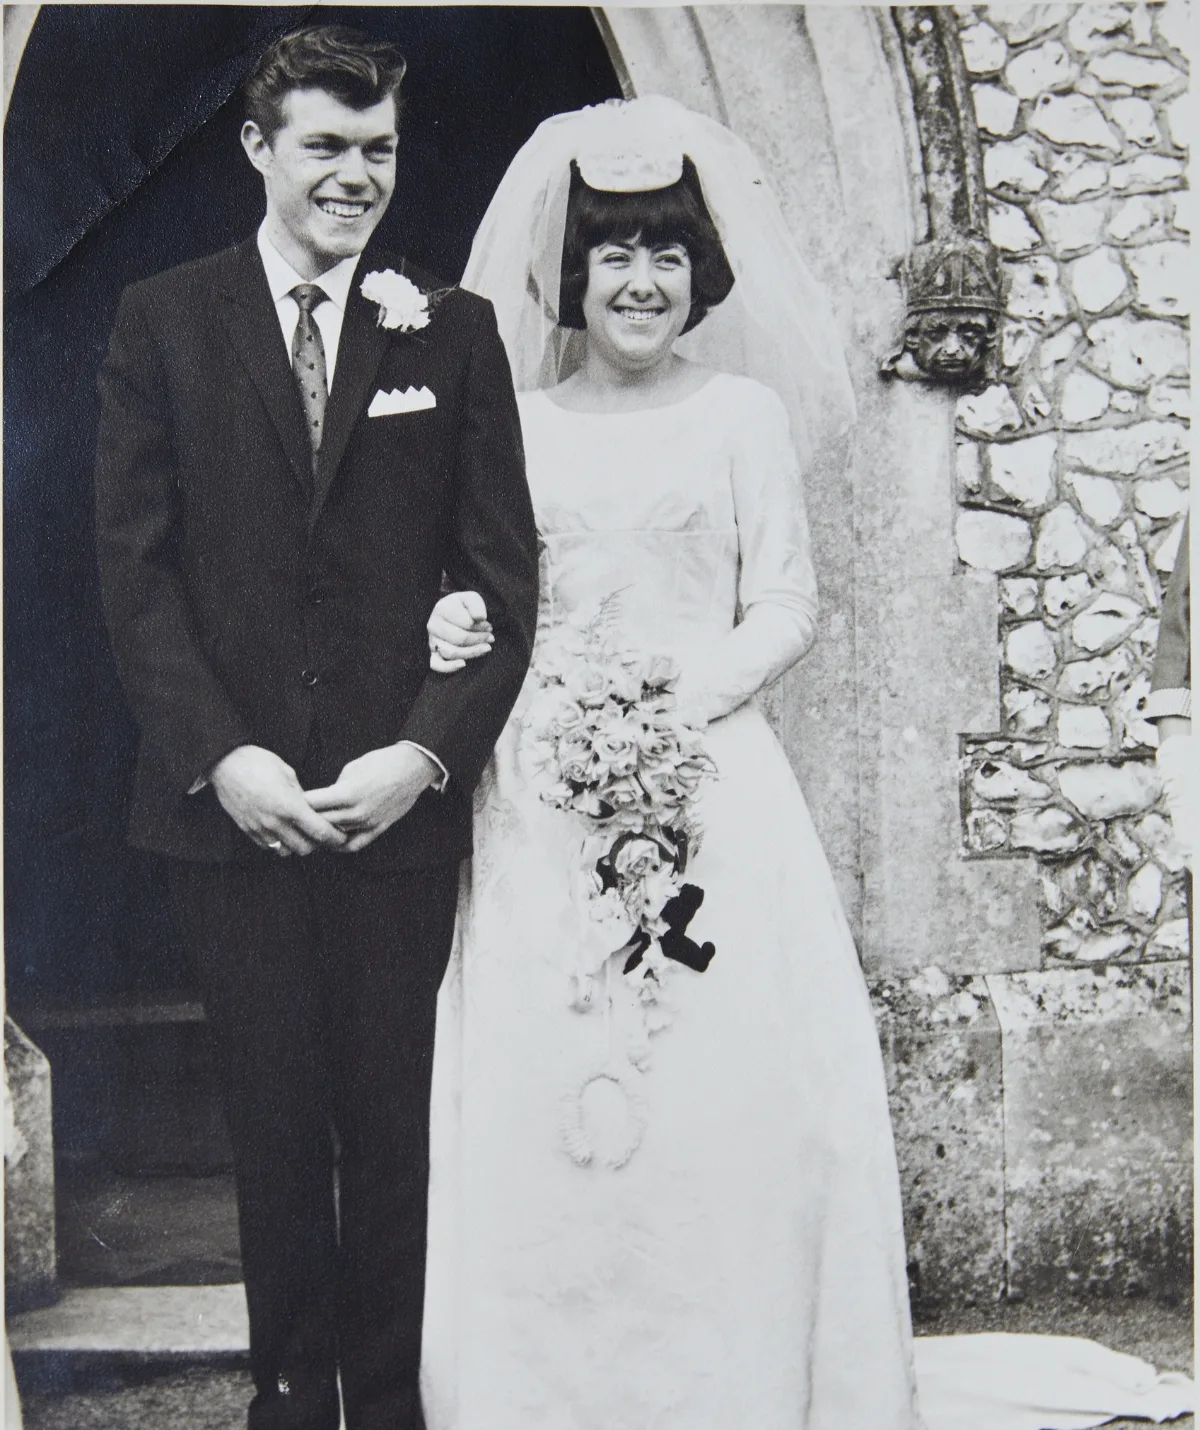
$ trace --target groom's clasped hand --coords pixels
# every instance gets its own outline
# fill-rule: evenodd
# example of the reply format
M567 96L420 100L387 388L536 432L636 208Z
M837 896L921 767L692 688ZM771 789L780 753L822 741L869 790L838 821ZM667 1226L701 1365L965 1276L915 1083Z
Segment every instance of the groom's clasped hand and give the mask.
M305 792L293 768L271 751L256 745L243 745L230 752L213 770L211 781L218 800L234 822L253 842L282 856L307 855L320 848L351 854L365 848L408 812L439 772L431 759L411 745L400 744L373 750L345 764L334 784Z

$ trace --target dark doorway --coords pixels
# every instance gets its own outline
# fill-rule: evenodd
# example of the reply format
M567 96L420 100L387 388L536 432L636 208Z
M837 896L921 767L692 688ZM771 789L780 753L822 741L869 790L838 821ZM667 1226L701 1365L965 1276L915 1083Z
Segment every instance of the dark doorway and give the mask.
M43 7L22 59L5 128L5 448L6 910L9 1007L52 1057L59 1151L87 1160L129 1133L127 1090L166 1024L195 1022L189 975L176 947L157 864L124 845L125 805L135 734L116 680L100 615L91 536L91 473L96 417L95 374L124 284L243 239L261 218L261 184L240 153L238 84L266 43L315 15L317 7L75 5ZM620 89L590 11L572 7L322 7L320 21L349 23L398 42L409 60L397 196L384 224L390 243L450 282L460 275L476 226L513 153L545 116L618 95ZM169 1036L162 1055L176 1068L183 1097L193 1073L189 1050ZM189 1129L183 1111L177 1139L204 1140L203 1118Z

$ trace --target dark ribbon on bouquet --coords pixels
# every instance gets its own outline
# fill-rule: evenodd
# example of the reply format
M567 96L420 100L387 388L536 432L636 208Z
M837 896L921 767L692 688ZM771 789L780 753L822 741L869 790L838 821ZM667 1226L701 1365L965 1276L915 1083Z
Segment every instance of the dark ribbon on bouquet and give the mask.
M664 904L660 916L669 927L659 940L664 956L701 973L706 971L716 951L713 942L698 943L687 935L687 927L704 900L704 891L697 885L685 883L677 894ZM653 841L678 874L687 867L689 851L687 835L670 827L657 831L667 842L666 846L657 836ZM595 866L603 893L620 885L613 861L623 845L633 839L648 837L642 834L631 832L616 839L612 848ZM653 936L640 928L625 946L616 951L629 953L623 971L627 974L639 967Z

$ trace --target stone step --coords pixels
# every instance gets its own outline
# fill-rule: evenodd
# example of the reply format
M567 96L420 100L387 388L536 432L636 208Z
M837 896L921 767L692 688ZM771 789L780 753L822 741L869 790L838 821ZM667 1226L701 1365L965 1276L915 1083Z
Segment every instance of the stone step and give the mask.
M239 1283L211 1286L89 1287L69 1289L56 1304L10 1316L7 1326L10 1347L19 1376L40 1380L57 1378L55 1372L66 1364L76 1370L85 1365L112 1363L140 1365L168 1362L231 1366L245 1364L248 1356L248 1320L243 1286Z

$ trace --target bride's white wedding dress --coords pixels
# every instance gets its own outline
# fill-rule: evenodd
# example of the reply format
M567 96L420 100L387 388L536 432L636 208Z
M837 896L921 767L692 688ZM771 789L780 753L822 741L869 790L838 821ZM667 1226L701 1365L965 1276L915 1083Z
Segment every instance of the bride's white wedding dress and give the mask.
M788 420L776 394L750 379L720 374L670 408L606 415L566 412L540 391L520 398L531 488L543 541L541 637L600 608L623 643L680 659L685 699L712 718L705 739L720 774L701 797L704 840L686 875L706 892L688 935L717 949L705 972L671 964L670 1025L648 1035L645 1014L616 968L587 1012L570 1006L581 950L607 937L589 918L580 820L544 804L528 715L537 680L531 675L476 800L476 854L463 886L458 942L439 1005L431 1133L431 1192L423 1387L428 1430L920 1430L922 1412L929 1430L1078 1430L1119 1414L1167 1419L1192 1406L1192 1383L1086 1341L1050 1337L964 1336L916 1342L921 1413L916 1407L897 1172L879 1046L855 949L800 788L752 696L810 643L816 602Z
M646 1039L641 1011L617 971L588 1012L572 1010L571 980L589 925L578 817L543 804L526 718L534 677L516 707L478 797L473 872L464 887L457 952L442 995L434 1079L430 1235L424 1378L429 1430L916 1430L900 1199L880 1052L857 954L808 811L785 755L751 697L809 644L816 603L788 420L775 393L749 379L721 374L669 408L604 415L564 411L541 391L521 397L530 484L544 545L542 630L606 607L622 644L679 658L689 699L714 717L705 738L719 775L702 793L703 842L686 875L706 893L688 935L717 949L705 973L671 964L671 1025L651 1034L644 1072L629 1061ZM570 1154L581 1131L594 1154L585 1166ZM602 1068L620 1079L584 1083Z

